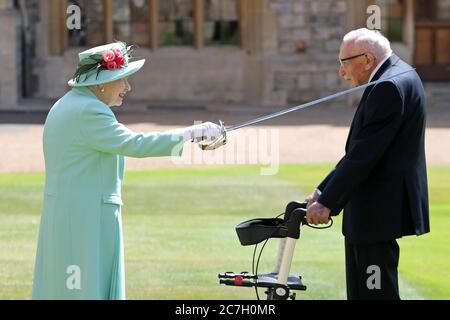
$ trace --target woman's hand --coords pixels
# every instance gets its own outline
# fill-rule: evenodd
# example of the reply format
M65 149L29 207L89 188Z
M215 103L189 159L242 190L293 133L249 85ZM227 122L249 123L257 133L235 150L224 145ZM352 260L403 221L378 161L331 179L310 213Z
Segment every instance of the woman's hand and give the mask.
M209 140L211 141L221 136L222 134L222 128L220 125L210 122L207 122L199 124L193 126L187 127L184 132L185 141L190 140L193 142L199 142L205 140Z

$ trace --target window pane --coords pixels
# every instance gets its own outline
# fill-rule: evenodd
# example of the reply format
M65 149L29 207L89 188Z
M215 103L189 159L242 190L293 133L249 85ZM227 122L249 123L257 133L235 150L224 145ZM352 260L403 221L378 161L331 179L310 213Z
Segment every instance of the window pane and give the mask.
M414 7L415 12L415 16L417 20L426 20L433 19L433 1L427 0L415 0Z
M403 29L405 10L405 0L378 0L376 4L380 5L382 12L382 32L390 41L397 42L403 42Z
M159 2L159 37L161 46L184 45L193 45L194 24L193 19L193 13L192 0L165 0Z
M75 47L80 46L93 46L102 44L104 41L104 23L103 0L70 0L67 5L77 5L81 10L81 30L69 30L68 34L69 38L69 46Z
M148 43L148 27L149 13L148 0L115 0L113 4L113 25L114 39L117 40L123 41L130 44L137 44L145 47Z
M450 0L438 0L437 7L437 19L440 20L450 20Z
M396 42L402 42L403 40L403 19L401 18L397 18L393 17L388 19L387 24L388 22L388 28L386 33L386 37L391 41Z
M237 12L237 0L205 0L204 32L206 45L238 45L239 41L239 28Z

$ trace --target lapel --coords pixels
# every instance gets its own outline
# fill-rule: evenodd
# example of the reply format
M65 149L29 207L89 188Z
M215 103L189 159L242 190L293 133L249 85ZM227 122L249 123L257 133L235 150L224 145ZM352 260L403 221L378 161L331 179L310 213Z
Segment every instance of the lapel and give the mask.
M352 121L349 132L348 137L346 142L345 151L348 152L349 143L355 124L355 119L357 119L360 111L372 89L373 89L373 86L368 86L365 90L362 96ZM397 55L393 54L383 63L383 64L377 71L371 80L371 82L374 81L379 80L381 77L386 71L388 69L392 66L396 64L400 59Z
M380 79L382 75L386 72L387 69L394 65L399 61L399 57L394 54L392 54L383 64L377 71L371 80L371 82L375 81ZM363 104L367 98L367 97L373 88L373 86L370 86L365 89L359 105Z
M397 55L393 54L383 63L383 64L380 68L375 74L371 81L374 81L380 79L381 77L388 68L397 64L400 59Z

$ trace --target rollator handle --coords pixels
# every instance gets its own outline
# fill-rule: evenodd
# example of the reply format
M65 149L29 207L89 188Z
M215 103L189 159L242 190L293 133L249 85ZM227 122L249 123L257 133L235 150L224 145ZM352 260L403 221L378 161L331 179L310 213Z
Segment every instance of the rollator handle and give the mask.
M331 213L328 221L332 223L324 227L317 227L309 225L306 219L306 212L307 202L293 201L292 201L286 206L285 215L285 220L288 221L291 215L294 211L299 209L304 211L304 214L301 220L301 224L303 225L307 225L312 228L319 229L324 229L330 227L333 223L331 216L334 215ZM301 212L297 212L298 215Z
M294 201L290 201L292 202L289 202L287 206L286 206L284 218L286 221L289 220L291 214L294 210L299 209L304 209L306 216L306 212L307 202ZM306 224L306 218L304 219L302 219L302 223L305 224Z

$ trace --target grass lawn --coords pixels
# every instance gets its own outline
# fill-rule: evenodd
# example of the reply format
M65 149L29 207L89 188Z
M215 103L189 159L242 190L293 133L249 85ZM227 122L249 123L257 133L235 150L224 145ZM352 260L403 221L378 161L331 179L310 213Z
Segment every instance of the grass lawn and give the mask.
M123 211L127 289L128 299L255 299L254 289L229 287L218 284L217 273L227 271L251 271L252 247L241 247L233 227L241 221L258 217L272 217L284 211L284 207L290 200L302 200L328 172L332 165L283 165L276 176L260 176L260 167L254 166L178 169L162 169L139 172L127 172L123 192L124 204ZM32 277L42 198L44 174L2 174L0 178L0 299L29 299L31 295ZM429 167L429 178L431 209L431 233L420 238L412 237L401 239L400 281L402 298L407 299L450 299L450 250L448 243L450 200L450 167ZM301 238L297 243L291 273L300 273L309 290L297 293L297 299L345 299L345 282L343 240L341 233L341 217L337 217L333 228L325 230L303 228ZM259 272L269 272L273 269L278 240L269 241L262 255Z

